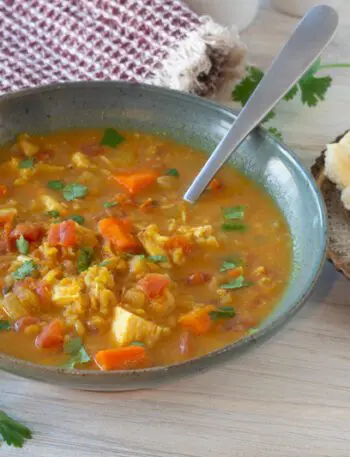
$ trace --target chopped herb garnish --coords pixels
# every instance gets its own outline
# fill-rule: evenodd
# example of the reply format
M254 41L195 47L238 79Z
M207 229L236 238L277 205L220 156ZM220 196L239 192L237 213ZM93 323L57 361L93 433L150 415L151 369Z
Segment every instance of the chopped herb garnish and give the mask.
M180 175L180 174L178 170L174 168L171 168L167 170L165 174L169 176L179 177Z
M100 144L106 146L114 148L119 144L123 142L125 138L121 136L115 129L111 128L106 128L108 129L105 129L103 137Z
M57 211L53 210L52 211L48 211L47 213L50 217L54 218L58 218L60 215L61 214Z
M104 267L102 266L107 266L111 264L113 262L110 260L105 260L101 262L100 265L100 266Z
M149 256L148 255L147 260L154 263L158 263L167 262L168 260L168 258L166 256L162 255L155 255L153 256Z
M227 231L242 231L242 232L247 230L247 226L245 223L227 222L221 225L222 230Z
M35 264L33 260L26 260L17 270L13 272L13 277L17 280L23 279L28 276L30 276L33 272L37 270L37 265Z
M211 312L210 311L209 315L212 320L225 319L231 318L235 317L236 313L235 309L231 306L222 306Z
M66 219L70 219L74 221L80 225L83 225L85 221L85 218L83 216L77 215L73 215L71 216L70 216Z
M19 252L24 255L28 254L29 250L29 244L27 240L21 235L19 239L16 240L16 246Z
M47 187L53 190L61 190L63 189L65 185L63 181L59 180L51 180L47 182Z
M139 341L134 341L130 343L130 346L134 346L145 347L145 344L143 342Z
M220 288L225 289L237 289L250 286L253 284L251 282L247 282L243 276L240 276L238 277L229 283L223 284L220 285Z
M33 158L23 159L19 164L19 168L22 169L30 169L34 167L35 162Z
M79 251L77 264L78 272L82 272L88 269L91 264L93 256L94 251L92 247L83 247L79 249Z
M11 329L11 323L7 320L0 320L0 331L6 331Z
M219 271L221 272L225 272L236 268L240 265L240 262L236 261L224 261L221 266Z
M247 333L248 335L252 335L258 332L260 330L257 328L253 328L249 329Z
M63 189L63 194L64 198L68 201L71 201L76 199L83 198L88 194L88 188L84 185L77 183L67 184Z
M118 203L113 201L108 201L110 202L106 202L102 205L106 208L110 208L118 205Z
M32 438L32 433L30 429L13 419L8 416L4 411L0 411L0 434L3 440L7 445L12 446L19 448L22 448L25 440Z
M224 217L225 220L232 220L243 219L244 217L244 215L245 207L241 205L242 206L236 206L228 208L225 208L223 209Z
M65 344L64 347L64 353L71 356L70 359L62 366L68 369L74 369L77 364L89 363L91 359L89 355L86 351L83 345L82 341L80 337L70 338Z

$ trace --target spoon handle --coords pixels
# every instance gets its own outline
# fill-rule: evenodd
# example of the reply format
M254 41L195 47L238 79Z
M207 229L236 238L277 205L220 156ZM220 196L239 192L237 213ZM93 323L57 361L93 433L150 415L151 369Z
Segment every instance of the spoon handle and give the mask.
M293 34L273 62L271 66L228 132L216 148L185 194L184 199L193 204L205 189L214 176L234 151L246 137L264 118L269 112L306 72L331 40L335 34L338 24L338 13L332 8L325 5L320 5L312 8L299 23Z

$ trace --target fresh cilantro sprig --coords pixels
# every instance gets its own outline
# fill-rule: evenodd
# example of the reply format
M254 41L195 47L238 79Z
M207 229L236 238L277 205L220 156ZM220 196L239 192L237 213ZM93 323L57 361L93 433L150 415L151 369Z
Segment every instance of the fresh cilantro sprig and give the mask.
M74 369L77 364L82 364L90 362L91 359L89 355L86 351L83 345L82 341L80 337L75 337L70 339L65 343L64 348L64 353L70 356L69 360L62 367L69 369Z
M8 416L5 412L0 410L0 434L3 440L7 445L12 446L19 448L23 447L24 442L28 439L32 439L32 434L31 430L17 421Z
M320 102L324 100L328 90L333 82L331 76L317 76L320 70L335 68L350 68L350 64L321 64L321 60L319 57L315 62L299 81L295 86L294 85L282 100L289 101L300 95L302 103L310 107L315 107ZM263 71L257 67L253 66L248 66L246 75L236 86L232 93L232 99L238 102L243 106L246 104L260 82L264 75ZM270 127L266 128L269 132L280 140L282 140L282 133L274 127ZM272 110L265 118L262 123L267 123L276 116L276 110Z

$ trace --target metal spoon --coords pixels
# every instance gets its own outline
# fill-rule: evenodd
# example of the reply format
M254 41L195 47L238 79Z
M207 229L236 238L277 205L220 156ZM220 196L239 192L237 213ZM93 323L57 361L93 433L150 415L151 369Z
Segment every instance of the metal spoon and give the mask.
M325 5L320 5L312 8L299 23L293 34L273 62L271 66L228 132L216 148L185 194L184 199L193 204L206 188L214 176L245 138L264 118L268 113L305 73L332 39L338 26L338 13L332 8Z

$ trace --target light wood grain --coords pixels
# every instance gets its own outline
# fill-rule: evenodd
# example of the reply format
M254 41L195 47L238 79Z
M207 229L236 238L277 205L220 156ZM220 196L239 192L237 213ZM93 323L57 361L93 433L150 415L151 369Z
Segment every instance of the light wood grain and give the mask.
M348 457L350 453L350 283L327 264L312 297L300 313L272 339L244 355L206 373L175 383L170 383L154 390L111 394L100 394L65 390L25 380L1 373L1 392L0 407L31 426L35 436L22 451L1 447L0 455L22 457L212 457ZM325 103L313 110L301 106L299 102L289 103L280 107L276 124L284 133L286 143L298 152L308 165L329 140L350 126L350 73L344 70L335 70L334 83ZM263 8L254 25L243 34L253 62L266 67L295 25L294 19ZM342 26L336 38L325 54L325 59L333 62L349 59L348 45L350 41L350 19L342 18Z

